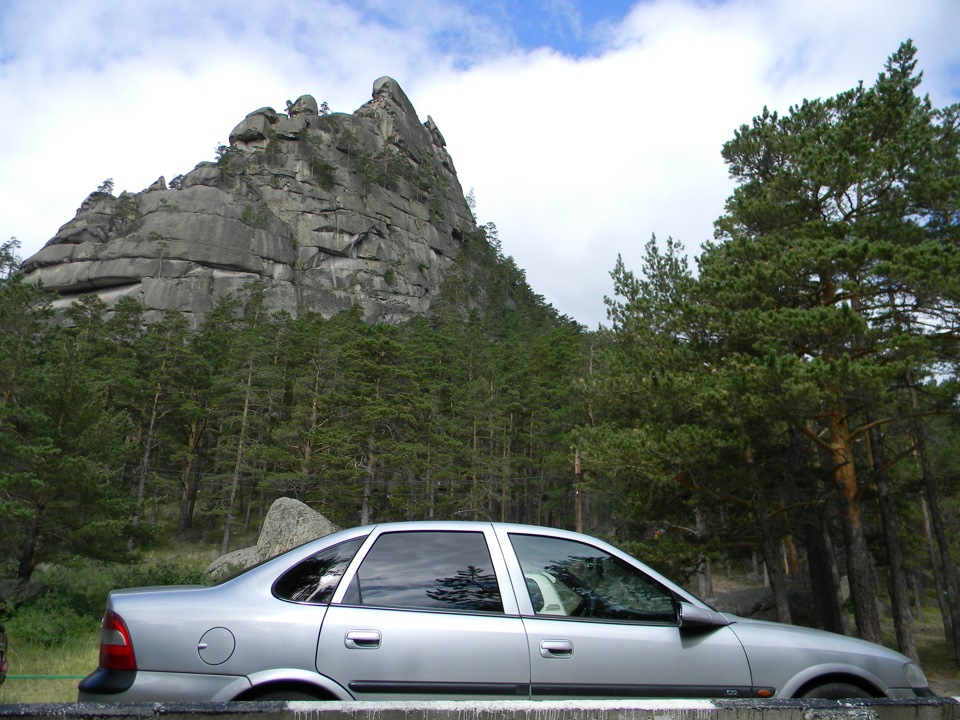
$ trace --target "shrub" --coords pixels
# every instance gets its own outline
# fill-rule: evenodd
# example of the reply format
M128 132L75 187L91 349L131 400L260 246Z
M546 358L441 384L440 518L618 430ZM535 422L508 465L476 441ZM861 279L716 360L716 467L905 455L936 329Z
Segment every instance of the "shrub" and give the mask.
M94 616L82 615L53 595L48 594L42 599L20 608L14 617L6 623L9 634L17 638L17 642L25 646L30 645L45 647L55 647L66 643L96 635L100 617L99 613Z
M206 561L176 557L145 564L122 566L115 576L116 587L133 587L155 585L206 584Z

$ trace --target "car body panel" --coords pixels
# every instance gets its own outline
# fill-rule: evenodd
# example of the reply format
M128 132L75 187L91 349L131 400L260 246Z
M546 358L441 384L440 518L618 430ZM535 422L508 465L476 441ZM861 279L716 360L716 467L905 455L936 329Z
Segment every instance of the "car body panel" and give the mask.
M106 607L126 622L135 656L137 671L98 670L81 683L80 700L115 702L179 700L229 700L254 697L261 689L291 688L339 699L434 699L683 696L742 697L744 692L790 698L820 677L846 677L894 697L916 695L904 673L908 658L880 646L811 629L743 619L718 613L682 588L610 544L573 532L530 526L480 522L410 522L353 528L313 541L267 561L213 587L165 587L112 591ZM511 537L525 536L535 543L581 543L585 567L601 561L656 590L652 597L662 608L652 620L623 615L578 617L566 578L519 557ZM446 569L431 575L430 553L409 552L398 561L391 581L400 594L407 569L430 585L437 607L399 607L387 592L378 596L376 573L378 547L426 535L445 538L455 559L459 541L476 544L481 536L488 555L468 573ZM319 562L336 555L338 564L322 595L285 595L278 581L291 569ZM613 590L612 610L629 609L633 585ZM462 581L469 577L483 581L467 593ZM353 558L335 546L350 540ZM469 604L495 594L495 605ZM411 592L423 594L425 589L412 582ZM683 624L684 607L691 622Z
M896 695L896 689L907 686L904 676L897 666L898 659L901 666L911 661L906 657L885 648L878 652L879 646L865 641L814 629L756 620L728 616L733 622L731 629L748 649L756 683L778 688L778 696L791 697L811 680L830 675L856 678L885 694ZM790 663L784 661L783 647L790 647Z
M517 609L517 602L493 528L489 523L437 522L426 527L431 533L448 535L454 539L468 534L473 538L483 536L502 605L502 613L477 613L443 609L384 607L357 604L350 591L358 585L358 573L380 539L388 540L399 531L417 532L425 529L421 524L391 524L375 527L345 572L325 618L317 650L317 670L326 673L358 699L373 700L408 699L412 697L435 696L450 699L527 697L529 693L529 671L526 634ZM422 558L410 558L411 564Z
M150 671L138 670L134 685L127 691L106 695L98 693L85 693L81 691L78 698L80 702L142 702L155 701L159 698L169 702L192 701L201 698L212 700L229 700L250 688L250 681L245 677L230 676L207 673L175 673L167 671Z
M248 676L252 672L279 667L294 667L309 671L315 669L315 649L326 607L279 602L269 593L269 588L256 588L243 595L244 601L239 603L227 585L217 587L173 590L118 598L113 608L123 616L126 600L136 597L139 620L130 630L139 670ZM226 659L215 664L204 660L200 647L212 629L225 628L235 637L235 648ZM175 615L171 615L171 607L176 605Z
M542 608L535 609L531 603L531 593L516 592L527 632L531 672L531 697L547 699L594 697L739 697L750 694L751 675L745 652L737 636L724 627L714 627L695 632L681 631L679 614L664 622L619 622L611 620L569 617L571 603L562 596L563 582L549 572L525 570L517 552L504 552L513 584L531 588L531 580L541 595ZM556 539L589 546L614 557L636 569L638 562L615 547L591 538L587 543L582 535L554 531L549 534ZM505 524L496 526L501 547L516 550L513 539L532 536L528 527ZM643 566L643 574L686 602L703 604L662 576ZM692 679L710 677L710 682Z
M332 679L315 671L307 671L296 668L288 668L284 667L253 673L247 679L249 688L262 688L293 683L306 688L310 688L320 697L344 701L349 701L355 699L348 690ZM237 697L237 692L232 695L214 699L221 700L230 700Z
M679 627L589 621L570 618L525 618L524 623L529 636L532 694L533 699L551 699L593 697L615 698L636 697L741 697L750 695L751 675L745 652L737 638L727 627L693 634L682 633ZM569 648L569 652L543 652L544 646L558 647Z
M527 658L527 640L521 619L515 616L469 615L462 613L333 606L327 613L317 653L317 665L359 700L400 700L434 695L449 699L516 699L529 694L529 664ZM365 643L350 642L351 634L378 639Z

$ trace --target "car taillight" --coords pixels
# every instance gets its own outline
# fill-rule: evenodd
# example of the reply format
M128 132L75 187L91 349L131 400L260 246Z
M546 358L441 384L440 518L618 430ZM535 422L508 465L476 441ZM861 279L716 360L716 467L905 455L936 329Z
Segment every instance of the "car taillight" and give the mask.
M129 632L122 618L111 610L107 610L101 623L99 666L104 669L129 671L137 669L134 651Z

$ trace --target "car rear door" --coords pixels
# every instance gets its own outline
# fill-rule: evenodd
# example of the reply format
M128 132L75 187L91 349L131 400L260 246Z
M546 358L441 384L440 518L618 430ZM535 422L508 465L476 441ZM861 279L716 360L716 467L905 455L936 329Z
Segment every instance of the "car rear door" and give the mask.
M501 530L501 538L515 587L527 589L526 597L516 590L528 637L531 669L531 695L534 699L660 697L745 697L753 695L750 670L744 650L734 633L727 626L680 631L678 615L678 604L671 590L637 567L597 546L575 539ZM514 559L507 548L515 550Z
M516 607L516 600L491 526L469 525L471 529L376 531L347 574L324 618L318 645L317 670L349 690L356 699L483 698L515 699L529 696L529 663L525 630Z

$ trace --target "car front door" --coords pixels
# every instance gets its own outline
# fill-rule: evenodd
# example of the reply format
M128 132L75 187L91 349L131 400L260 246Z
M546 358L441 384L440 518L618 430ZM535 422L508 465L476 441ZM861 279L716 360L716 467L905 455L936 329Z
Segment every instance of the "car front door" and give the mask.
M531 696L536 699L659 697L747 697L753 695L750 671L743 648L734 633L725 626L680 631L677 600L672 592L639 568L598 547L573 539L504 531L503 541L513 548L519 566L512 569L515 584L527 588L527 597L518 598L528 636L531 672Z
M337 593L324 618L318 645L317 670L349 690L356 699L370 700L434 698L453 699L488 698L513 699L529 697L529 665L525 632L499 548L494 544L492 554L487 541L494 538L492 529L478 529L471 530L383 532L376 536L352 577L345 577L346 586Z

